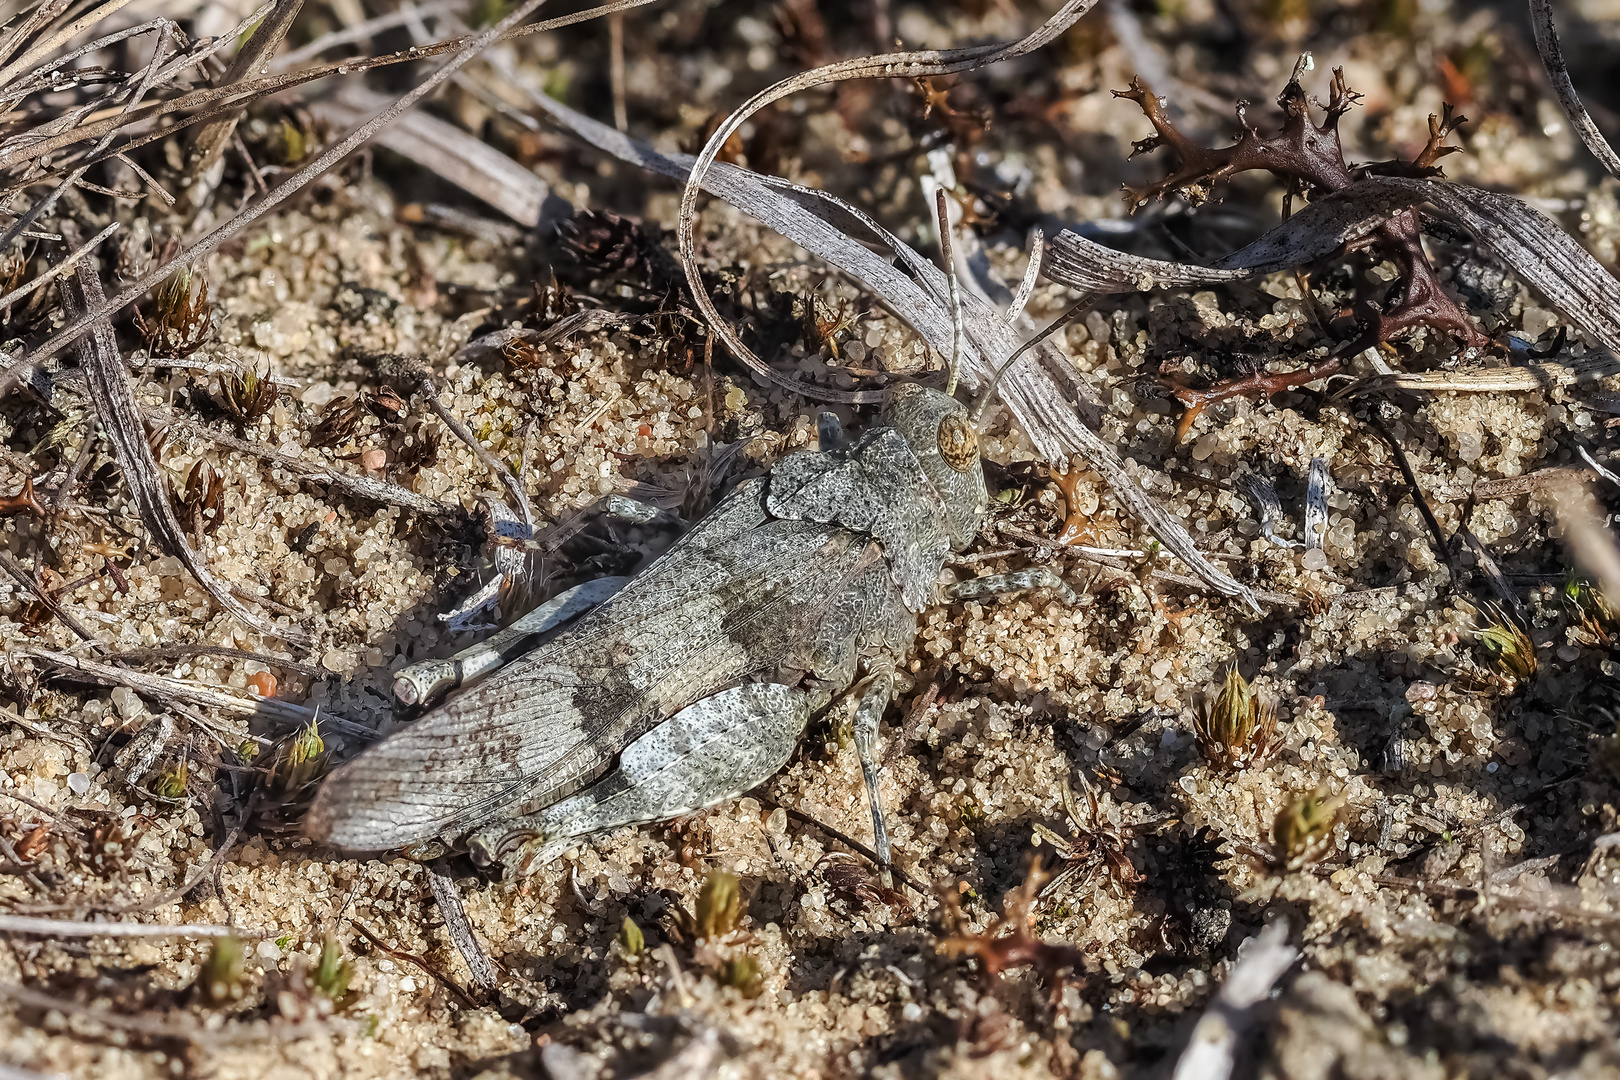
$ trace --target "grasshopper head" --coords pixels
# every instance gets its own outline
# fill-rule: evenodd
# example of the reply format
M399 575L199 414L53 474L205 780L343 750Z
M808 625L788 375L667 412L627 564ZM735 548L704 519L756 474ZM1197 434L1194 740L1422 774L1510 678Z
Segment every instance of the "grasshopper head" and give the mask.
M948 394L916 384L896 386L884 410L883 422L899 431L914 451L926 475L944 503L947 530L953 550L962 550L972 541L988 508L988 495L980 460L978 434L970 420L968 408Z

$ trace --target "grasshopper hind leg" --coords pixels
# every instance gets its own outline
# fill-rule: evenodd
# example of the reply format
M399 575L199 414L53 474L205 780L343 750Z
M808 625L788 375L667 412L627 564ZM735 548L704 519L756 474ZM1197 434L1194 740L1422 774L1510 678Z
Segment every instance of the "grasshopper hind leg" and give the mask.
M687 707L627 746L614 770L583 791L534 814L493 822L467 839L474 861L487 865L500 862L520 875L554 858L582 838L621 827L675 818L731 799L769 779L784 766L796 747L811 711L811 696L801 690L769 682L735 686Z

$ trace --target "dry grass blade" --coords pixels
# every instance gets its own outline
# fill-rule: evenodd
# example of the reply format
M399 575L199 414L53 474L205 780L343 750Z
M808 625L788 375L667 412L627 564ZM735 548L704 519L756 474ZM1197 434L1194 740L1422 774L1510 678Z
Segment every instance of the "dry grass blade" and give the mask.
M24 986L0 983L0 997L25 1008L59 1013L102 1025L113 1030L131 1032L159 1040L177 1040L203 1046L220 1047L248 1044L282 1043L319 1034L330 1034L337 1030L349 1030L341 1019L307 1020L299 1023L259 1022L231 1024L222 1028L206 1025L193 1016L184 1014L167 1021L152 1016L117 1013L48 994Z
M123 922L104 922L63 920L40 917L0 914L0 933L18 933L60 938L83 937L111 937L130 938L153 937L211 937L242 936L244 932L234 927L205 924L180 924L176 925Z
M29 355L35 360L54 355L77 341L101 320L123 309L168 276L176 266L195 261L208 254L296 194L449 79L462 67L538 9L546 0L528 0L485 31L463 40L463 46L434 72L384 110L343 137L256 202L139 279L110 300L93 305ZM409 59L418 59L426 50L413 50Z
M41 604L56 618L99 653L106 650L75 617L61 608L49 592L40 586L27 571L20 566L5 551L0 551L0 567Z
M0 167L17 167L87 141L173 113L212 106L207 112L192 115L165 129L135 138L117 147L93 154L79 164L86 166L114 157L146 143L169 137L179 129L229 116L255 101L326 77L358 74L378 68L416 62L454 52L451 63L458 67L487 44L487 32L381 55L336 61L296 72L278 74L222 86L207 86L114 115L105 113L71 124L59 123L43 130L31 131L0 144ZM654 2L650 0L621 0L572 15L514 28L492 40L503 40L569 25ZM195 65L229 44L229 38L170 62L157 71L156 82L161 83L178 71ZM419 86L409 102L401 104L389 119L406 111L424 91ZM326 168L353 149L351 145ZM48 89L45 85L29 91Z
M62 671L75 674L92 683L114 686L126 686L142 695L156 699L178 701L245 718L257 715L284 726L308 723L315 715L314 710L273 698L251 698L225 688L182 679L133 671L42 648L22 647L10 650L7 656L40 660ZM324 713L322 721L350 728L359 727ZM369 736L369 729L358 729Z
M129 5L134 0L108 0L60 26L52 33L38 41L21 56L7 63L5 67L0 69L0 88L9 86L21 73L85 31L110 17Z
M205 205L223 174L224 150L228 146L241 114L235 112L193 129L191 136L186 171L185 199L191 208ZM220 81L224 86L237 83L264 66L285 37L303 6L304 0L276 0L275 4L233 59Z
M1052 42L1095 5L1096 0L1070 0L1030 35L1014 42L948 50L928 50L864 57L835 63L783 80L749 99L722 122L696 157L684 188L677 230L680 255L691 295L711 330L740 361L772 384L822 400L872 404L878 400L877 392L845 394L805 385L779 373L752 352L716 309L703 284L696 255L695 224L697 199L721 149L751 116L779 100L808 89L856 79L879 78L913 78L945 75L985 66L1030 53Z
M1248 942L1215 999L1196 1025L1186 1049L1178 1060L1173 1076L1175 1080L1226 1080L1232 1073L1240 1040L1246 1031L1261 1019L1256 1008L1266 1000L1273 987L1299 957L1299 950L1288 945L1289 925L1280 921L1269 925Z
M1189 287L1228 282L1300 265L1330 254L1375 232L1390 216L1422 200L1411 193L1392 190L1371 190L1365 181L1311 203L1249 245L1207 267L1135 256L1107 248L1072 231L1065 230L1051 240L1044 272L1051 280L1088 292L1118 293Z
M0 310L6 309L75 267L82 257L97 247L121 227L121 223L114 221L62 260L32 280L0 298Z
M375 142L454 183L524 225L533 227L540 219L542 205L552 192L545 181L488 143L447 122L422 113L411 113L377 134ZM353 125L388 102L385 96L354 85L333 98L312 104L311 110L318 119L340 125Z
M153 86L162 63L166 56L176 27L166 20L159 20L156 25L157 37L152 56L133 95L121 107L115 119L122 122L129 117ZM53 206L69 188L80 182L90 167L86 162L62 178L46 198L35 203L12 224L0 238L0 250L4 250L18 237L26 234L30 225ZM90 152L92 158L104 150L116 133L110 129Z
M147 437L132 387L110 323L104 317L94 322L92 333L79 344L80 360L101 427L115 454L127 486L144 522L161 549L179 559L220 606L259 632L296 642L307 641L307 635L298 628L278 625L238 601L227 584L211 572L187 540L183 528L168 499L167 491ZM73 315L105 307L99 273L88 263L79 264L73 286L63 291Z
M1376 187L1404 190L1419 196L1471 232L1481 247L1493 254L1542 295L1572 324L1608 349L1620 354L1620 282L1557 223L1518 198L1459 184L1445 184L1423 179L1377 176L1362 183Z
M437 0L433 2L406 6L400 10L375 16L323 35L305 45L276 57L269 65L269 71L284 72L331 49L368 39L379 33L427 18L448 13L463 12L470 6L470 0Z
M1611 175L1620 178L1620 158L1599 130L1575 91L1556 31L1550 0L1530 0L1529 10L1537 48L1549 79L1563 109L1575 130L1589 150Z
M1215 283L1287 268L1327 254L1371 231L1383 217L1426 202L1467 229L1482 248L1494 255L1540 293L1572 323L1611 351L1620 352L1620 282L1554 221L1517 198L1468 186L1410 177L1371 176L1305 208L1257 241L1207 268L1115 253L1069 231L1053 239L1046 272L1052 279L1076 288L1107 292L1124 292Z
M327 465L305 460L275 451L263 443L242 439L206 427L172 412L156 408L143 408L142 414L153 423L200 436L230 449L245 453L296 474L306 481L336 488L358 497L400 507L441 519L454 517L461 513L460 508L445 504L401 486L369 476L340 472Z

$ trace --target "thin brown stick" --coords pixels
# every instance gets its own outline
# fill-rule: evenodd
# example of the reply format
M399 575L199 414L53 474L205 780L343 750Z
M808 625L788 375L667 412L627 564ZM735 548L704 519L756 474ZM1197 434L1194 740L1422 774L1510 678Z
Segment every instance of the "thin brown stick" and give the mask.
M108 0L102 4L62 27L49 36L37 42L21 56L0 68L0 88L8 85L22 72L91 27L103 21L130 4L134 0Z
M111 912L119 914L129 914L158 909L181 900L212 874L217 867L221 866L243 832L240 827L233 827L227 833L224 840L204 864L179 887L151 899L135 903L107 908Z
M75 837L83 836L83 831L56 811L28 797L13 791L2 791L0 795L26 805L47 816L54 824ZM10 713L0 712L0 716L11 719Z
M395 484L369 477L345 473L328 466L278 452L265 445L238 438L159 408L144 408L143 413L158 424L169 424L233 450L248 454L299 475L304 480L337 488L353 495L440 518L454 517L461 513L459 508L442 503Z
M378 15L324 35L305 45L275 58L269 66L273 72L283 72L336 47L361 41L387 30L433 16L462 11L469 6L470 0L436 0L436 2L404 6L399 10Z
M67 257L27 283L0 297L0 309L7 308L74 268L82 257L93 250L120 228L121 224L115 220L99 232L92 239L70 253Z
M797 809L780 804L768 798L756 795L762 804L772 808L781 808L790 818L812 827L839 843L848 847L880 869L886 868L892 871L895 877L920 896L929 896L931 892L909 875L896 863L883 864L877 853L859 841Z
M520 480L513 474L508 466L485 447L462 422L458 420L440 400L437 382L430 373L424 371L419 374L419 389L429 408L457 438L469 447L480 461L495 474L515 502L515 507L525 526L532 530L535 520L533 508Z
M205 87L128 112L112 111L87 117L84 121L47 137L20 142L11 139L0 150L0 166L14 166L55 153L62 148L101 137L105 134L173 113L211 105L219 106L206 114L193 116L151 136L122 145L102 157L92 156L86 166L149 141L167 137L178 129L229 114L259 99L334 75L358 74L386 66L415 62L450 53L462 58L487 46L474 44L488 35L484 34L451 39L428 46L416 46L389 54L330 62L307 69L216 87ZM583 12L522 27L498 40L504 40L568 25L655 2L651 0L616 0ZM410 108L421 96L439 85L435 83L425 89L417 87L409 102L399 101L386 123ZM314 166L314 161L275 189L280 191ZM355 142L357 146L383 125L379 124ZM188 261L198 253L182 253L175 260ZM332 164L347 154L347 150L333 158ZM331 156L335 147L321 157Z
M426 960L414 954L387 944L376 934L358 920L350 920L350 925L369 941L373 947L396 961L407 962L418 968L443 986L469 1009L480 1008L480 1003L454 980L438 970Z
M157 660L172 660L204 655L251 661L316 678L327 678L331 673L315 666L284 658L233 648L197 643L151 647L107 654L103 659L109 663L147 663Z
M1371 425L1389 448L1397 464L1430 533L1435 554L1441 557L1455 576L1456 570L1455 560L1450 547L1404 451L1392 434L1379 419L1375 408L1370 414Z
M143 1015L124 1015L44 993L24 986L0 983L0 996L26 1008L59 1013L92 1021L116 1030L130 1031L156 1039L180 1040L206 1046L227 1046L254 1043L285 1044L294 1040L321 1034L330 1034L335 1030L353 1030L353 1024L337 1019L290 1024L272 1023L234 1024L221 1029L205 1027L191 1015L183 1014L173 1022L165 1022Z

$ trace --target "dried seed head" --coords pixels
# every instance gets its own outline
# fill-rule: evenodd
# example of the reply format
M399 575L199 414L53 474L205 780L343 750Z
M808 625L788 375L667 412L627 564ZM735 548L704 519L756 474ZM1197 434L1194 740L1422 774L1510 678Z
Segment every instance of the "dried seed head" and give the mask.
M645 940L642 929L627 915L622 922L618 937L618 941L625 956L630 957L637 957L645 951Z
M1514 686L1527 683L1534 678L1537 670L1537 658L1534 644L1518 623L1494 605L1487 608L1495 621L1479 633L1479 640L1500 674Z
M221 403L235 421L240 432L255 423L267 413L277 400L278 392L268 373L250 367L238 372L228 373L220 377Z
M193 273L189 265L176 271L155 291L150 317L137 310L134 317L136 327L153 357L178 359L189 355L203 345L212 334L211 308L206 280L201 281L199 290L193 295Z
M325 406L316 424L308 430L310 447L323 447L336 446L348 440L356 431L365 406L351 396L343 396L333 400Z
M233 936L224 936L214 940L209 956L203 965L193 986L193 994L207 1004L217 1005L242 999L244 992L244 952L241 940Z
M1233 664L1229 667L1221 690L1213 702L1207 703L1194 720L1194 729L1201 752L1212 764L1229 771L1261 766L1276 751L1279 741L1276 730L1276 703L1264 699L1246 682Z
M723 985L735 988L746 998L755 998L763 991L763 975L757 960L750 955L745 954L724 962L719 971L718 981Z
M585 271L603 275L622 275L644 269L649 247L653 244L639 221L606 211L585 210L558 227L557 236L561 255Z
M362 401L375 417L386 425L396 426L404 419L409 405L392 387L385 385L373 393L362 394Z
M501 350L503 358L514 368L526 371L548 366L549 354L543 345L523 338L516 338L504 345Z
M412 475L434 464L437 460L441 445L442 433L425 422L421 422L409 429L404 446L398 451L392 465L393 471L399 475Z
M1277 816L1273 829L1274 861L1281 867L1291 870L1316 862L1327 852L1338 811L1346 800L1344 795L1333 795L1325 784L1308 793L1297 795L1287 802Z
M738 878L724 871L714 870L708 875L697 899L695 919L695 934L700 939L722 937L736 929L741 917L741 901Z
M201 548L201 537L215 532L223 520L223 480L206 460L199 458L188 474L183 495L176 495L171 485L171 501L182 524Z

